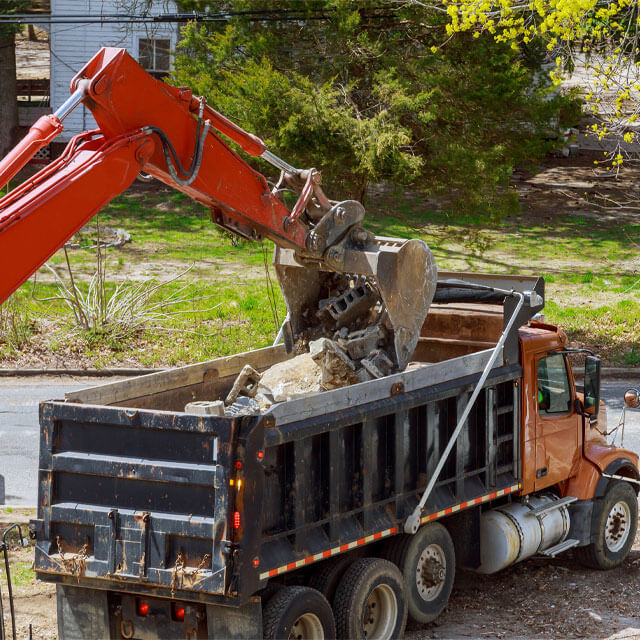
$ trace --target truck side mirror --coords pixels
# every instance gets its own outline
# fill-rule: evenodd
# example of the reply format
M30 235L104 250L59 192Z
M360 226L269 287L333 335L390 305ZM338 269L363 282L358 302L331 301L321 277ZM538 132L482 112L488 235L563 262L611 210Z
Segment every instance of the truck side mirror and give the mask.
M626 405L630 408L640 408L640 390L633 388L631 388L626 390L624 397L624 401Z
M594 417L598 415L600 402L600 359L594 356L588 355L585 361L584 386L584 412Z

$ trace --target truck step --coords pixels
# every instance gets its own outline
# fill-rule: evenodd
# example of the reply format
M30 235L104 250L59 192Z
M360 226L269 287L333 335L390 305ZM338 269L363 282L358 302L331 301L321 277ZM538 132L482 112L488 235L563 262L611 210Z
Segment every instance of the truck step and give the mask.
M545 550L540 552L544 556L554 557L563 552L578 545L580 541L577 539L568 539L556 545Z
M544 505L535 509L533 509L526 515L529 515L537 517L546 513L562 507L577 501L578 497L568 496L561 499Z

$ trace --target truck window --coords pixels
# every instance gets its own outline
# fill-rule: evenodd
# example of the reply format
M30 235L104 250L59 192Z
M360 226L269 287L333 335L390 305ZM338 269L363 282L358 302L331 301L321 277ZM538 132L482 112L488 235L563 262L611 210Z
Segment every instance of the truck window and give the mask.
M539 413L543 415L565 413L570 412L572 404L571 390L565 358L562 354L558 353L539 358L537 371L538 381L538 397Z

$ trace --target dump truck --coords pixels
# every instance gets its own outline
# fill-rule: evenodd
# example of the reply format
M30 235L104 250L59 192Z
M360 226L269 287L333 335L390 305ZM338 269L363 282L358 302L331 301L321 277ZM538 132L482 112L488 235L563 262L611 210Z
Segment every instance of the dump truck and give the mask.
M0 199L0 301L4 300L109 200L127 188L142 170L209 207L213 223L244 237L275 242L274 264L289 313L274 346L68 394L62 399L41 404L38 514L31 526L36 539L35 570L39 579L56 583L60 638L394 638L402 636L408 616L422 624L434 620L448 603L457 565L488 575L539 553L554 556L571 549L586 564L600 570L615 567L628 555L637 526L638 455L607 443L606 419L599 399L599 358L584 352L584 388L577 388L570 359L577 357L562 330L539 320L545 302L542 278L438 272L431 251L422 241L377 237L363 227L364 209L358 201L331 201L320 186L320 172L296 168L274 155L259 138L242 130L187 90L151 78L123 49L104 48L72 79L70 99L53 114L40 119L21 143L0 162L0 185L6 184L35 152L57 136L69 111L81 104L90 109L100 129L75 136L58 159ZM320 369L320 387L287 397L272 391L257 402L259 385L277 367L292 364L309 352ZM229 147L221 135L281 170L274 185ZM298 194L293 208L286 205L285 190Z
M606 443L606 418L599 397L599 359L586 354L583 389L577 387L571 361L576 358L563 330L536 319L544 295L542 278L440 273L434 299L407 371L274 404L266 411L236 416L207 415L192 408L224 398L246 364L260 372L292 356L280 345L65 394L65 399L41 404L40 480L35 569L40 579L57 583L60 637L277 638L284 637L401 638L408 615L418 622L434 621L449 600L457 566L489 574L537 554L555 556L570 549L585 565L602 570L620 565L632 546L637 524L638 455Z

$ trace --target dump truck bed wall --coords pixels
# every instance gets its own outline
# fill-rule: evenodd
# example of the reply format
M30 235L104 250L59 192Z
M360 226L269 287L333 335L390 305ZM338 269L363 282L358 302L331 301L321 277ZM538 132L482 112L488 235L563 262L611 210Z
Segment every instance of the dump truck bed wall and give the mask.
M476 375L443 383L321 416L266 430L261 514L263 534L260 548L254 550L260 561L260 577L265 578L291 570L291 562L307 564L343 551L345 545L360 545L402 532L403 522L414 509L471 394ZM447 510L459 511L496 492L508 493L519 488L518 368L503 367L494 371L480 395L426 505L424 520L442 517Z

